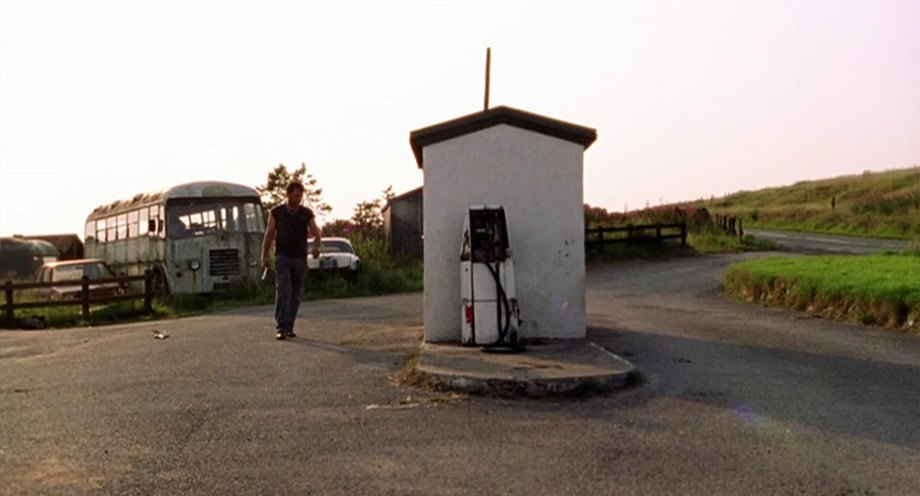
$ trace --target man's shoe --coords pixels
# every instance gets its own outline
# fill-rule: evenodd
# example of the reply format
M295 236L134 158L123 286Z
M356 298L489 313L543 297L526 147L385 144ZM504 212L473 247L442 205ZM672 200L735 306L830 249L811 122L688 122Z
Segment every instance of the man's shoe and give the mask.
M288 330L286 334L287 337L289 338L293 338L297 337L297 336L293 330Z
M276 334L276 339L279 340L285 340L286 338L286 334L282 331L278 331Z

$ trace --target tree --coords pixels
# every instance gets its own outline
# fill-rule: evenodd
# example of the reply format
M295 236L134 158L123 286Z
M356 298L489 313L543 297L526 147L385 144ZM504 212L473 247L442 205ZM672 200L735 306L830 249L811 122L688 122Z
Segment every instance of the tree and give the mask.
M311 174L307 173L305 163L291 173L283 163L269 173L265 184L255 187L261 197L264 209L270 210L286 202L286 186L292 181L298 181L304 184L305 190L304 197L307 205L319 216L323 216L331 212L332 208L322 198L322 188L317 187L318 180Z
M322 227L322 235L328 237L350 237L355 230L355 228L351 220L343 219L336 219L329 222L325 222Z
M382 196L371 200L361 202L356 205L351 221L356 231L369 236L382 237L384 233L384 221L382 213L383 206L391 199L395 196L391 185L383 191Z

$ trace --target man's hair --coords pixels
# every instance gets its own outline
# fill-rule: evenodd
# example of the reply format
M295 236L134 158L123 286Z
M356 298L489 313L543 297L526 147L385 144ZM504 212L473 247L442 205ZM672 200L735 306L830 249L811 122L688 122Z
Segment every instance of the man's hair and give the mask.
M286 193L291 194L294 190L298 190L303 193L305 189L304 185L298 181L291 181L286 187Z

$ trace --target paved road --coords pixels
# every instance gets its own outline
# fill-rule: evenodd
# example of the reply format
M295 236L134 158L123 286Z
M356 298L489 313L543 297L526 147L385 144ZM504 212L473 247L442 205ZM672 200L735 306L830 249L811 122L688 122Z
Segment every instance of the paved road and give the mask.
M208 317L94 329L1 333L0 347L0 494L527 494L719 494L920 495L920 337L810 319L721 299L717 294L721 274L734 256L593 267L588 274L590 337L635 362L649 376L646 386L608 396L576 401L512 401L484 398L461 398L394 385L390 376L399 372L421 337L421 296L417 294L305 303L301 316L312 321L293 342L273 340L269 307L251 308ZM153 340L151 329L168 331L170 339Z
M870 254L885 251L904 251L910 247L909 241L863 238L785 231L780 231L753 229L745 229L745 234L772 241L785 250L804 253L833 253Z

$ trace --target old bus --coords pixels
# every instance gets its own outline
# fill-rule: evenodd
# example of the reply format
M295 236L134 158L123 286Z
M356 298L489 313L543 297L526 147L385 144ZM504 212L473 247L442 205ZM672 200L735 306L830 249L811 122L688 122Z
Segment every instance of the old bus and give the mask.
M155 287L159 293L208 293L225 289L236 280L246 278L256 279L261 273L260 260L261 246L265 225L258 191L246 186L222 182L192 182L99 206L88 216L85 227L85 256L103 260L119 273L138 275L149 269L153 271Z

